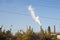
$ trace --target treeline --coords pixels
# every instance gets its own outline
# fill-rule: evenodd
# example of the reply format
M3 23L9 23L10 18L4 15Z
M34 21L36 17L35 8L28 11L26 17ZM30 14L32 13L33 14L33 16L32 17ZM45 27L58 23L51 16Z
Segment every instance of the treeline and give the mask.
M41 29L40 32L35 32L34 33L33 28L32 29L30 25L29 28L25 31L27 32L25 32L21 30L15 33L15 34L14 36L11 32L11 30L6 30L8 31L3 30L2 32L2 26L0 29L0 40L57 40L56 35L51 35L51 30L49 25L46 32L46 30L43 30L42 26L39 28Z

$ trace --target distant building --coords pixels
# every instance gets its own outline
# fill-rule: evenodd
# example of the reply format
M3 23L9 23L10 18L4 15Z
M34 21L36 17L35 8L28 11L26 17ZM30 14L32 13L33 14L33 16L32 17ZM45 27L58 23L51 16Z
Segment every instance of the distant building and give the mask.
M57 35L57 39L60 39L60 35Z
M54 32L51 33L52 38L55 37L58 39L60 39L60 33L58 33L57 34L56 29L54 24Z

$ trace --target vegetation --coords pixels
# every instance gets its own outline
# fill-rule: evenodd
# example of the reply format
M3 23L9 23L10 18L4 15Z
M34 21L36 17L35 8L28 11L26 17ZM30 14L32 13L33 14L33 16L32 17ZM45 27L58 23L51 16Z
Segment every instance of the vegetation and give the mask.
M32 29L30 25L29 28L25 31L27 32L25 32L21 30L15 33L15 34L14 36L11 32L11 30L4 31L6 30L2 31L2 26L0 29L0 40L57 40L56 35L54 36L51 35L51 31L50 26L48 26L48 30L46 31L47 30L44 31L41 25L41 29L39 33L38 31L37 33L33 31L33 27Z

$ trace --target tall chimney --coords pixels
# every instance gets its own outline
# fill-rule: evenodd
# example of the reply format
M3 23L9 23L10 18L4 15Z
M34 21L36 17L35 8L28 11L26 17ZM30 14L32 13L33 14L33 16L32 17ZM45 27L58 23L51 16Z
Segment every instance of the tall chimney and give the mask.
M54 26L54 33L56 33L55 24Z

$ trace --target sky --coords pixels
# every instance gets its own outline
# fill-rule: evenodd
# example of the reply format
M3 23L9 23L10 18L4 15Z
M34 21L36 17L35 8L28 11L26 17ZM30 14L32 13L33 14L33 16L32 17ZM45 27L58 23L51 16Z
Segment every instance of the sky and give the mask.
M48 28L49 25L51 27L51 31L55 30L54 29L54 24L56 27L56 32L60 32L60 0L0 0L0 25L3 25L3 30L6 29L4 30L9 30L11 28L13 33L14 33L21 29L24 31L26 31L27 27L30 26L32 27L35 32L39 32L40 30L40 25L38 24L32 19L31 14L28 9L28 6L31 5L32 5L33 9L34 7L35 14L37 17L38 15L42 25L42 27L44 30ZM10 26L13 25L12 27Z

